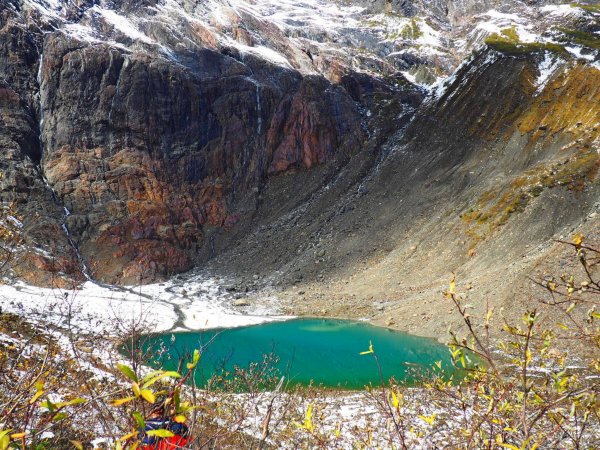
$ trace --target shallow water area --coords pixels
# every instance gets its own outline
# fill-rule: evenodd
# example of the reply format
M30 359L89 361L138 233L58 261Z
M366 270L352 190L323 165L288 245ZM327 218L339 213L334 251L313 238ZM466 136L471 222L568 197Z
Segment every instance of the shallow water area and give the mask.
M297 319L237 328L180 333L165 333L144 337L143 346L155 356L150 365L170 370L177 369L180 357L205 345L195 380L198 385L204 386L209 378L224 368L230 371L235 366L246 368L252 363L260 363L266 354L277 355L276 370L292 385L307 385L311 383L321 387L355 390L361 389L370 384L379 385L382 376L386 381L392 376L399 382L415 384L437 375L448 377L457 373L447 347L434 340L348 320L320 319ZM375 353L360 354L368 351L371 342ZM378 362L381 368L381 377L379 371Z

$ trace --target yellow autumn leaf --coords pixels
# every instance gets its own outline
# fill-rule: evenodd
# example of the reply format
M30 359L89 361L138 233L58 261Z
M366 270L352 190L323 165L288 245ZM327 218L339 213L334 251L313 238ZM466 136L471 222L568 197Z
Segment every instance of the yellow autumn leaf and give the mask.
M165 429L158 429L154 430L150 430L145 433L149 436L163 438L169 438L175 436L174 433L169 430Z
M194 350L193 358L191 363L187 363L187 366L186 366L188 370L193 370L197 366L201 356L200 352L197 348L196 350Z
M485 320L486 324L489 324L490 320L493 315L494 309L492 306L491 308L489 308L486 314L486 318Z
M30 400L29 399L29 404L34 404L44 393L44 391L42 390L38 390Z
M311 402L308 407L305 415L305 419L304 428L308 431L312 433L314 431L314 427L312 417L312 411L313 405Z
M138 435L139 433L138 431L134 431L134 432L129 433L119 438L119 441L126 441Z
M436 418L437 414L436 415L435 413L430 416L419 415L418 417L425 421L428 425L432 425Z
M177 423L185 423L187 419L186 418L184 415L176 415L173 420Z
M401 403L402 397L403 399L402 394L396 394L396 393L392 388L391 392L392 402L393 407L397 410L399 409Z
M16 440L21 439L26 436L26 432L18 432L20 433L15 433L11 435L10 434L10 438L13 440Z
M365 351L359 353L359 355L365 355L374 353L373 344L372 346L372 341L370 341L369 350Z
M139 384L137 382L133 382L132 385L132 389L134 393L135 396L138 397L141 395L141 392Z
M81 442L76 440L70 440L69 442L78 450L83 450L83 446Z
M122 398L114 400L112 403L113 406L120 406L131 401L135 399L135 397L128 397L126 398Z
M580 233L576 233L573 237L571 242L577 246L580 246L582 243L584 239L584 235Z
M450 282L448 293L450 294L454 294L456 289L456 278L454 272L452 275L452 278Z
M0 432L0 450L7 450L9 447L10 443L10 439L9 434L10 430L8 430Z
M520 450L520 448L516 446L509 444L503 443L498 444L502 447L507 448L513 450Z
M156 400L155 394L150 390L148 389L144 389L140 391L140 395L143 399L152 404L154 404Z

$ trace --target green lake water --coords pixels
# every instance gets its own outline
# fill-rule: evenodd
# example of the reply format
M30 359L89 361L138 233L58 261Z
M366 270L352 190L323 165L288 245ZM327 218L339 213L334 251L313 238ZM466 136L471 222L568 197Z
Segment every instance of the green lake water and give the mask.
M299 319L238 328L192 332L159 334L145 337L143 347L152 353L154 360L151 364L168 370L176 369L180 357L213 340L203 351L196 378L198 385L206 385L206 380L223 368L230 370L236 365L246 369L250 363L262 361L265 354L275 354L279 359L275 367L292 385L313 383L325 387L348 389L361 389L370 383L379 385L380 377L378 366L372 354L360 356L360 352L368 350L371 341L379 360L383 376L386 381L392 376L398 381L413 384L423 378L431 378L434 364L440 360L442 369L435 368L436 373L450 376L455 373L448 348L434 340L410 335L354 321L323 319Z

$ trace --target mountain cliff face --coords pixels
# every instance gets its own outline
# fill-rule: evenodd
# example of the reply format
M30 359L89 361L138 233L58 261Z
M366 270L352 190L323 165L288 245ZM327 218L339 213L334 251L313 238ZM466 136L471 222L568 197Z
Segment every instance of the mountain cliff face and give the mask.
M69 43L60 38L46 37L41 72L41 101L44 120L42 134L45 151L42 162L48 180L72 214L67 219L70 232L77 236L83 256L93 262L90 267L94 275L108 281L134 280L147 275L176 273L191 268L191 256L203 242L202 226L231 227L237 220L233 197L258 189L268 176L296 168L309 168L337 157L344 159L357 152L365 136L356 105L344 90L319 77L302 77L294 71L283 70L251 57L243 64L233 57L206 50L196 54L197 72L164 61L126 55L104 46L79 47L77 42ZM107 263L116 259L123 264L122 274L106 272Z
M598 100L598 11L594 6L504 2L310 2L300 5L262 0L255 2L63 2L59 0L3 0L0 21L0 160L2 201L18 205L25 243L12 270L16 276L38 284L79 282L86 276L109 283L132 284L160 279L210 262L211 270L259 276L271 284L343 280L336 290L340 305L347 305L351 290L365 297L400 295L390 270L401 265L406 284L418 285L423 263L431 269L428 285L447 275L449 266L469 272L498 268L520 256L522 231L537 231L527 240L540 244L587 216L597 192Z

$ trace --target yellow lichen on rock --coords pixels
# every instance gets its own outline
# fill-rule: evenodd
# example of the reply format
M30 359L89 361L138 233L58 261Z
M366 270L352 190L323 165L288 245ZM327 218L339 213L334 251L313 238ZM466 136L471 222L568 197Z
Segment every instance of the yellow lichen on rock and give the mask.
M520 117L518 123L518 129L522 134L531 133L534 140L542 135L569 132L575 137L584 137L590 139L598 138L600 123L600 71L587 64L576 63L572 68L561 73L548 83L539 95L534 98L532 104Z

